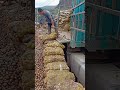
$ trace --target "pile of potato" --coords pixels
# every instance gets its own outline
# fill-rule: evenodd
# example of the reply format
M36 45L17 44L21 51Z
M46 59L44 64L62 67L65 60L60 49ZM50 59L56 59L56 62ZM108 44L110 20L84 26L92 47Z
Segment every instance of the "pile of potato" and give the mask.
M61 12L60 10L59 23L59 28L65 31L69 31L70 29L70 16L72 12L72 10L62 10Z
M75 82L75 77L73 73L69 71L69 68L65 60L64 53L63 49L66 47L62 44L58 42L54 39L49 41L48 40L44 42L43 56L44 70L44 84L46 88L46 90L84 90L83 86L79 83Z

